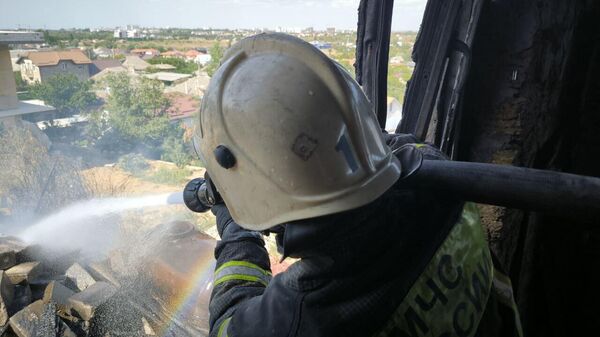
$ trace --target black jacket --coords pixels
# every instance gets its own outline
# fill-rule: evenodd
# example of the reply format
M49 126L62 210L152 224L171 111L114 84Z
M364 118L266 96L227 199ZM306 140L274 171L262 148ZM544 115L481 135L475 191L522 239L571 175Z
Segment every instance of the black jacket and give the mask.
M282 246L284 255L301 259L284 272L270 279L269 259L260 234L242 229L232 220L225 205L214 206L213 210L222 239L216 247L217 269L210 307L211 336L328 336L369 336L381 330L422 273L461 215L464 203L451 195L403 188L398 182L375 201L363 207L342 213L285 224L277 239Z
M263 283L234 279L215 286L210 306L211 320L211 336L217 336L220 324L230 317L228 336L367 336L382 326L407 292L457 219L462 208L461 202L443 195L434 196L416 191L404 190L394 186L376 201L364 207L340 214L286 224L282 240L284 255L301 258L285 272L274 277L265 288ZM213 209L220 227L228 223L223 236L216 249L217 268L229 261L247 261L265 270L269 270L269 259L260 235L240 228L231 218L225 206L220 205Z

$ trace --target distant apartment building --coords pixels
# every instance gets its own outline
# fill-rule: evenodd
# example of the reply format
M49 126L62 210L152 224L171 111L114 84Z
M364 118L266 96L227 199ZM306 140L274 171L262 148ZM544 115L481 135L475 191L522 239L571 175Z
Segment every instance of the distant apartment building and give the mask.
M137 38L141 38L145 36L139 26L131 25L127 25L126 29L122 28L117 28L114 30L113 37L118 39Z
M89 79L90 75L90 70L91 60L80 50L72 50L68 51L56 51L30 52L20 58L17 62L20 66L22 79L29 83L36 83L43 82L49 78L58 74L74 74L78 79L83 81Z
M117 29L116 29L113 34L113 37L117 39L123 39L127 38L127 30Z
M141 37L141 33L140 31L136 29L131 29L133 30L127 30L127 38L139 38Z

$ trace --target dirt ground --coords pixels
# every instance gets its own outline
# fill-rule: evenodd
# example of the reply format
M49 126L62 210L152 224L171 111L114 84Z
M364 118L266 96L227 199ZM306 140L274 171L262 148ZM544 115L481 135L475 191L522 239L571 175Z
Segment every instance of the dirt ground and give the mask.
M91 190L91 193L97 196L107 197L118 196L135 196L153 193L164 193L182 191L185 183L174 185L154 183L143 179L125 171L114 165L108 166L96 167L82 171L82 174L86 180ZM150 167L148 172L157 171L161 168L174 169L177 167L172 163L161 161L148 161ZM186 168L191 172L189 179L204 176L205 169L199 167L187 166Z

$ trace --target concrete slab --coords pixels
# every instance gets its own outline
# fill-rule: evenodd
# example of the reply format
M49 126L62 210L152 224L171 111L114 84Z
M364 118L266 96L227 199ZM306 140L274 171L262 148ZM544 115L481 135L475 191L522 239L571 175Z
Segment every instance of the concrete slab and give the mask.
M100 310L103 305L107 304L117 291L116 287L106 282L98 281L85 289L85 290L72 296L69 300L72 310L76 312L81 318L87 321L91 320L97 311Z
M6 274L13 284L18 284L24 281L33 282L37 281L37 280L41 274L41 263L37 262L27 262L16 265L5 271Z
M65 274L66 278L65 282L67 286L74 290L78 291L82 291L95 283L96 281L87 271L87 270L77 263L75 263L66 270Z
M111 268L108 260L93 262L88 264L89 273L93 276L93 278L99 281L104 281L110 283L116 287L120 287L120 283Z
M10 326L15 334L19 337L56 337L57 329L56 323L57 321L55 313L56 308L53 303L44 304L40 299L39 301L34 302L15 314L10 319Z
M52 302L56 303L58 310L62 311L66 311L69 305L69 300L75 293L75 292L56 281L51 281L46 288L42 299L44 303L48 303Z
M9 315L9 309L14 299L14 286L10 280L8 279L3 271L0 271L0 326L4 326L8 323Z

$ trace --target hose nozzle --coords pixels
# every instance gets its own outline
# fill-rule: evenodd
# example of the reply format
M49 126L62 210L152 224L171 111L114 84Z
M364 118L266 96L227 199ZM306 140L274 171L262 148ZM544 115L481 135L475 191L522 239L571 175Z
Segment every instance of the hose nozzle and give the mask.
M213 206L218 203L222 203L223 201L207 173L204 178L196 178L187 183L183 192L183 200L185 204L191 211L201 213L208 211Z

